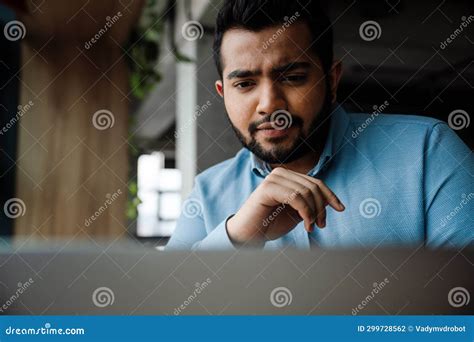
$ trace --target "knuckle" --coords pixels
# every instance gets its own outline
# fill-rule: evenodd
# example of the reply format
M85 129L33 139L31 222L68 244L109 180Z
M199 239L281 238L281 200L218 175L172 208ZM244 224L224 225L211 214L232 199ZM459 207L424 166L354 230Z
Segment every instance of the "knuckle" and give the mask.
M300 191L297 191L295 196L294 197L295 200L300 201L304 203L305 203L304 196Z
M317 185L313 183L312 182L309 186L309 188L313 193L317 194L319 189Z
M309 217L311 217L313 215L313 211L311 207L305 202L303 202L301 207L301 211L306 215Z
M271 173L267 175L265 179L267 181L271 181L269 182L274 181L275 181L275 177L276 178L274 173Z
M272 181L268 179L265 179L260 185L260 189L263 191L268 191L269 189L272 185Z
M273 169L270 174L272 174L272 173L277 175L281 175L284 171L284 168L280 167L277 167Z
M314 178L314 182L318 185L324 184L320 179Z
M308 197L312 195L312 193L311 189L307 188L303 188L298 191L305 197Z

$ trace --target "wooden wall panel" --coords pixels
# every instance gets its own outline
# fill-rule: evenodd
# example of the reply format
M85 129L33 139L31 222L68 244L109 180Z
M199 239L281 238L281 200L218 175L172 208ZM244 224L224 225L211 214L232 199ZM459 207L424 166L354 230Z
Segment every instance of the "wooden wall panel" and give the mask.
M105 8L102 3L98 9L88 3L87 15L81 10L76 13L67 10L68 2L58 3L54 6L45 7L42 14L26 15L22 19L31 35L22 44L21 92L20 103L24 105L33 102L32 106L21 118L19 129L16 194L26 205L26 213L15 221L15 235L22 236L34 234L59 237L88 234L96 236L117 236L123 234L126 228L125 207L127 195L128 159L129 146L127 142L130 100L127 69L121 45L139 14L142 2L135 0L135 5L125 9L111 7ZM111 16L120 10L124 13L118 22L89 49L84 48L84 37L92 37L105 21L106 16ZM104 109L95 121L94 114ZM49 14L51 21L45 20ZM98 216L93 221L90 216Z

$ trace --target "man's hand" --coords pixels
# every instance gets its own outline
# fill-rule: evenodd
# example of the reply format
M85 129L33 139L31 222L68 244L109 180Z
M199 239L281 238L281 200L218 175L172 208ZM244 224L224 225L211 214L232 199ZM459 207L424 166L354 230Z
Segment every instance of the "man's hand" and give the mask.
M288 233L303 219L305 228L310 233L313 229L313 224L316 223L320 228L324 228L326 224L326 206L328 205L341 212L346 208L337 197L322 181L306 175L279 167L273 170L250 196L237 213L227 221L227 231L230 238L236 244L262 245L268 240L274 240Z

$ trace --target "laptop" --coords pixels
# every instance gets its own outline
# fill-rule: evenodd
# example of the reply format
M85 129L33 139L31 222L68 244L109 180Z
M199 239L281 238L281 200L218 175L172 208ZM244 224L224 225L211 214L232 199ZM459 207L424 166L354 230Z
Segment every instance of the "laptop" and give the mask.
M422 246L410 249L378 248L359 250L322 250L302 251L287 249L276 251L259 251L251 250L194 252L190 251L168 252L137 243L109 241L93 242L62 242L53 243L20 243L5 245L0 249L0 314L19 315L413 315L464 315L473 313L474 277L474 250L470 248L459 250L427 250Z

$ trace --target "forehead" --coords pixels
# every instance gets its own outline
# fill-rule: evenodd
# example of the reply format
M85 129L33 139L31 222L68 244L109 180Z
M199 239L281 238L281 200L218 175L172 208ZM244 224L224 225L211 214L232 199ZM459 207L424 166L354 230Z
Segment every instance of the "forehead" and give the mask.
M286 28L280 25L269 27L257 32L247 30L240 28L236 28L226 31L223 37L221 48L221 58L223 66L224 74L235 69L245 69L254 70L259 69L263 71L269 70L273 67L294 61L305 61L316 64L318 63L318 59L313 52L312 47L313 42L311 33L307 25L303 22L293 24Z

